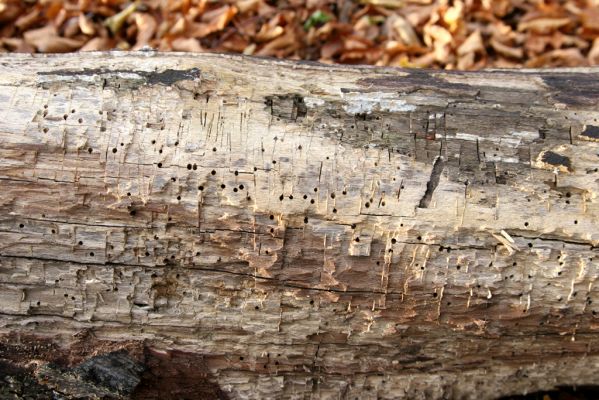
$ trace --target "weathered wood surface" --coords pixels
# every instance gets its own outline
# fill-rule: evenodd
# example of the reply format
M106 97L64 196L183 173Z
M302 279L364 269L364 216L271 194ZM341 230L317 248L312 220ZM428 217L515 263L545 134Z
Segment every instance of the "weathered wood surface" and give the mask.
M26 335L65 349L83 333L105 343L136 342L158 349L180 350L201 356L211 380L228 398L360 398L491 398L565 385L595 383L599 367L599 249L599 107L599 70L453 72L330 66L219 55L158 54L143 52L50 56L13 55L0 57L0 330L8 339ZM34 351L17 362L42 357Z

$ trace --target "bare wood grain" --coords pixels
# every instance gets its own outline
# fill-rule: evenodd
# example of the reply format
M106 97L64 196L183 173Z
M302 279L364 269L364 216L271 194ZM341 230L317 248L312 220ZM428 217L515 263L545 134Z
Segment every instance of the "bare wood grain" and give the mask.
M332 66L232 56L139 52L54 56L4 55L0 60L0 331L6 334L34 334L67 346L75 333L86 329L105 341L142 340L155 348L184 350L203 355L220 388L232 398L491 398L568 384L592 384L599 369L598 315L599 173L599 69L498 71L472 73Z

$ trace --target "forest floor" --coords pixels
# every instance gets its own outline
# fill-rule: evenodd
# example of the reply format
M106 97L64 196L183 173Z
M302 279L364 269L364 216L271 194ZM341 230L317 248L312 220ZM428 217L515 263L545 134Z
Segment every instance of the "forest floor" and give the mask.
M335 63L470 70L485 68L550 67L586 66L599 64L599 0L289 0L231 0L225 1L191 0L0 0L0 52L34 52L47 53L117 49L134 50L147 46L161 51L228 52Z

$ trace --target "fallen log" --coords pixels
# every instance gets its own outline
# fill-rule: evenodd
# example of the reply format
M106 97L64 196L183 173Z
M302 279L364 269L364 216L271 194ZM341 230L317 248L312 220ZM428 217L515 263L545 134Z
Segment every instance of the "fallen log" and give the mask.
M69 399L80 395L149 398L305 398L390 399L493 398L568 385L593 384L599 371L598 244L599 69L462 72L350 67L211 54L202 55L116 52L51 56L12 55L0 57L0 314L0 370L7 376L21 376Z

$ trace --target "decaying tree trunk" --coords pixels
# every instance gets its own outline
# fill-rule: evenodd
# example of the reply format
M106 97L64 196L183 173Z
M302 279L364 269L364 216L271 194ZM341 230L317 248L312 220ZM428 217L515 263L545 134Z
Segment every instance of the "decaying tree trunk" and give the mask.
M140 52L54 56L7 55L0 59L0 282L0 355L6 390L24 394L16 376L69 398L85 395L148 398L392 399L494 398L555 387L595 383L599 368L599 222L599 70L451 72L332 66L219 55L160 54Z

